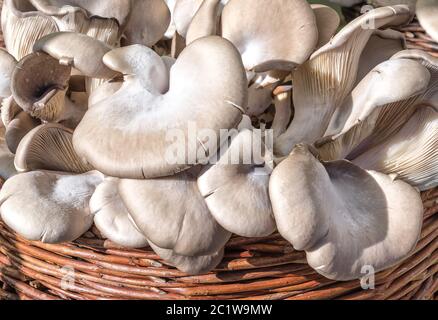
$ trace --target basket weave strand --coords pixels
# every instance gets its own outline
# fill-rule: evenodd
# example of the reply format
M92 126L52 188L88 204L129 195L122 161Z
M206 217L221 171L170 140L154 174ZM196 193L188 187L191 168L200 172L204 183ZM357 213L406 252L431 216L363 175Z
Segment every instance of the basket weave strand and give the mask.
M58 245L52 245L28 241L11 232L4 224L0 224L0 279L6 286L0 290L0 298L5 299L213 299L431 299L437 299L438 280L438 188L421 194L425 207L425 219L421 238L413 255L401 264L376 275L376 290L362 290L359 281L337 282L325 278L315 273L305 262L304 253L295 251L278 235L258 239L234 237L228 244L225 259L215 271L206 275L189 276L165 264L151 249L135 250L122 249L110 242L88 232L88 238L82 238L73 243ZM70 270L74 270L74 281L66 287L64 282Z

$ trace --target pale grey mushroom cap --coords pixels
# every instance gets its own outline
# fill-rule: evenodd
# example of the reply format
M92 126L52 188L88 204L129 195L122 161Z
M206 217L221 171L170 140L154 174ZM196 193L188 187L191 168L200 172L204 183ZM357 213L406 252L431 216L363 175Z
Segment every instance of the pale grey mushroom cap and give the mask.
M187 273L185 274L194 275L205 274L217 267L222 260L224 255L224 250L222 249L218 252L211 255L201 256L196 256L192 257L179 255L171 250L159 248L151 242L149 242L151 247L164 261L177 268L181 271Z
M180 35L184 38L186 38L189 27L192 20L196 13L202 5L203 0L177 0L173 12L175 26L178 33Z
M423 218L423 205L419 192L406 183L377 172L364 170L347 161L320 163L306 146L299 145L292 152L273 172L270 183L270 194L279 232L298 250L306 251L308 264L319 273L330 279L337 280L346 280L357 279L363 276L361 272L363 266L372 266L376 272L389 268L406 258L413 252L420 236Z
M432 38L436 41L438 41L438 0L417 0L416 9L416 13L419 21L421 25Z
M113 49L103 42L83 34L71 32L57 32L44 37L37 41L34 46L34 52L43 52L60 61L61 64L69 65L80 71L84 75L88 77L94 78L111 79L118 74L103 64L103 56Z
M93 218L89 209L89 201L95 189L103 180L103 176L97 172L91 172L80 175L71 175L62 173L43 171L36 171L17 175L6 181L0 192L0 208L2 220L14 231L29 240L47 243L61 243L75 240L87 231L93 225Z
M139 231L130 217L130 215L124 203L119 194L118 187L119 179L115 178L106 178L104 182L98 186L90 201L90 208L91 212L94 216L94 223L103 236L115 243L124 247L131 248L142 248L148 246L148 241L144 235Z
M219 224L227 230L238 235L248 237L263 237L272 234L276 229L268 190L270 175L273 169L273 161L272 154L263 143L261 135L256 133L251 130L245 129L238 134L232 141L229 147L220 157L218 162L207 169L198 179L198 186L212 214Z
M222 11L222 36L232 42L238 49L241 54L246 69L260 72L272 70L290 70L306 61L318 43L318 31L315 16L309 4L304 0L289 1L285 0L274 0L270 1L260 0L244 1L230 0Z
M16 151L15 164L17 171L24 172L39 170L48 170L64 172L79 173L85 173L93 170L92 167L82 162L74 150L72 142L73 131L59 124L43 124L30 131L21 141Z
M370 38L374 34L375 30L405 23L409 21L411 14L408 6L402 6L386 7L375 9L355 19L334 36L330 42L312 54L309 60L297 68L293 74L293 81L294 87L293 102L295 110L294 118L287 131L278 138L275 143L275 153L279 156L287 156L295 145L301 143L312 143L323 137L335 110L340 107L355 85L360 64L360 57Z
M315 15L317 25L318 33L318 41L317 48L321 47L328 43L335 34L340 25L341 19L338 13L332 8L328 6L320 4L312 4L311 7Z
M120 178L139 179L167 176L188 168L207 159L217 149L205 150L205 142L200 136L196 145L196 157L190 161L187 153L189 124L195 125L200 130L207 129L215 131L220 138L223 134L220 129L229 129L237 126L247 105L247 81L239 54L229 41L217 37L205 37L194 42L184 50L170 71L170 81L166 83L169 78L166 67L161 58L150 49L143 47L141 51L137 46L116 49L103 58L106 63L126 75L124 85L114 95L95 105L88 111L75 131L73 140L76 151L98 170L107 175ZM142 59L144 68L137 68L137 59L133 60L128 52ZM177 133L177 141L169 139L169 133ZM163 93L168 86L169 90Z
M10 87L11 83L12 74L17 64L16 59L5 50L0 48L0 98L6 98L11 96L12 94Z
M119 193L129 212L132 219L141 232L151 241L161 248L169 249L180 255L190 256L207 255L213 254L225 246L231 235L219 225L211 214L196 184L197 174L193 169L174 176L165 178L145 180L130 180L122 179L119 184Z
M6 143L5 136L5 131L6 131L4 126L1 122L0 125L0 177L1 179L6 180L13 176L17 174L17 172L14 165L14 154L10 152L10 151Z

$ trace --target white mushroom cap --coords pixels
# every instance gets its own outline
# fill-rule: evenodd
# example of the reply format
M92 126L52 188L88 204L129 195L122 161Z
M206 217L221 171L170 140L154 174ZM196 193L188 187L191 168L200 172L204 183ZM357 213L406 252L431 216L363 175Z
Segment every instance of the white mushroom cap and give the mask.
M311 7L315 15L317 25L318 33L318 41L317 48L321 47L328 43L335 34L340 25L341 19L338 13L332 8L328 6L320 4L312 4Z
M438 110L427 106L417 108L418 109L407 123L396 133L380 144L366 151L352 160L352 162L366 169L375 170L389 174L395 174L397 178L407 182L411 185L415 186L424 191L438 186Z
M173 17L177 33L183 37L186 38L189 26L192 20L196 13L199 9L203 2L203 0L177 0L173 12Z
M232 141L227 151L222 154L217 164L211 166L198 178L198 186L212 214L221 226L235 234L247 237L261 237L271 235L276 229L268 191L269 180L273 167L273 160L272 155L261 140L261 134L256 134L251 130L244 129Z
M15 164L17 171L24 172L38 170L48 170L64 172L79 173L84 173L93 170L91 166L84 164L74 151L72 141L73 131L59 124L45 124L35 128L26 135L21 141L16 151Z
M121 180L119 184L119 193L129 212L135 224L147 238L161 248L169 249L180 255L190 256L207 255L213 254L225 246L231 235L219 225L211 214L205 202L198 189L196 181L197 175L193 169L171 177L146 180Z
M140 233L130 217L129 213L120 196L118 190L119 179L113 178L106 178L104 182L98 186L90 201L90 208L91 212L94 216L94 221L95 225L102 234L105 237L113 242L128 248L142 248L148 246L148 241L144 235Z
M34 52L42 51L60 61L61 64L69 65L80 71L84 76L95 78L111 79L117 75L114 71L105 66L102 60L104 55L113 49L103 42L100 41L86 35L70 32L57 32L44 37L37 41L34 46Z
M374 171L366 171L346 161L341 161L322 163L318 161L306 146L299 145L292 152L273 172L270 183L270 194L279 232L298 250L306 250L309 265L319 273L330 279L337 280L350 280L362 277L361 269L365 266L372 266L377 273L400 262L412 253L420 236L423 218L423 207L420 195L417 191L406 183Z
M438 0L417 0L416 7L416 13L419 21L421 25L432 38L436 41L438 41Z
M95 189L103 180L103 176L97 172L91 172L80 175L71 175L53 172L35 171L17 175L6 181L0 192L0 208L2 220L13 230L27 239L34 241L41 241L47 243L61 243L75 240L88 230L93 225L93 218L89 209L89 201Z
M187 274L192 275L204 274L207 273L216 267L222 261L224 254L224 250L222 249L218 252L211 255L201 256L196 256L192 257L179 255L171 250L159 248L151 242L149 243L151 247L164 261L177 268L181 271Z
M11 87L11 82L12 74L17 64L17 62L13 56L9 54L6 50L0 48L0 98L6 98L11 96L12 94L10 87Z
M276 155L285 156L292 150L294 145L301 143L310 143L322 138L336 109L341 106L345 99L353 88L355 84L359 67L360 57L370 38L376 29L402 24L409 21L411 14L408 7L403 6L386 7L373 10L352 21L337 34L333 38L329 43L318 50L311 56L309 61L300 66L293 74L294 93L293 100L295 111L294 119L286 132L275 141L275 149Z
M196 146L196 159L190 162L185 149L188 145L188 133L190 124L196 125L199 130L208 129L213 130L219 138L225 134L220 131L236 127L240 121L247 104L247 81L239 54L229 41L216 37L207 37L194 42L184 50L170 71L170 81L167 85L165 79L169 78L165 64L150 48L134 46L113 50L104 59L106 64L127 75L122 88L109 98L93 106L86 114L74 134L74 145L77 152L98 170L112 177L137 179L150 178L171 175L203 161L216 152L214 148L205 150L205 141L199 140ZM177 141L177 148L183 147L183 156L175 160L173 153L175 144L169 141L169 132L177 132L182 134L182 141ZM138 60L134 56L140 59L142 68L137 67ZM162 94L167 87L168 91Z
M318 31L315 16L309 4L304 0L273 0L269 1L261 0L244 1L236 0L230 0L222 11L222 36L232 42L240 52L246 69L260 72L272 70L290 70L306 61L318 43Z

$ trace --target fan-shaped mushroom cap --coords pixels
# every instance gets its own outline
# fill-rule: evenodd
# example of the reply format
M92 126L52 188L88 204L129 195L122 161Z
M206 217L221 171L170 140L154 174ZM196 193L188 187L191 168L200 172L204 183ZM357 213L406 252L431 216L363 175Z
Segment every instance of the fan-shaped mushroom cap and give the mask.
M122 87L123 83L124 82L114 81L107 81L99 86L91 92L89 96L88 103L89 108L90 108L102 101L113 95Z
M346 161L341 161L322 163L318 161L306 146L299 145L292 152L273 172L270 183L270 195L279 232L298 250L306 250L308 263L319 273L333 280L347 280L360 278L362 266L372 266L376 272L394 265L410 255L415 247L420 235L423 217L423 206L419 193L406 183L374 171L366 171Z
M271 235L276 228L268 192L269 178L274 166L272 156L263 143L261 135L247 129L242 131L233 139L227 151L223 153L217 163L206 170L198 179L198 186L214 218L227 230L238 235L248 237L261 237Z
M376 7L390 6L394 5L403 4L408 5L411 9L413 12L415 9L415 7L417 0L368 0L367 2Z
M432 38L436 41L438 41L438 0L418 0L416 6L416 13L418 18L421 25Z
M361 55L366 45L376 29L401 24L409 21L411 14L407 6L399 6L379 8L371 11L357 18L345 27L327 44L314 53L308 61L302 65L293 73L294 95L293 99L295 111L294 119L286 132L277 139L275 145L275 151L277 155L282 156L286 155L292 150L293 146L299 143L311 143L323 137L334 112L343 102L355 84Z
M164 0L136 0L132 2L132 8L130 17L127 25L124 31L125 40L126 40L125 44L129 45L134 44L141 44L150 47L159 41L164 35L170 24L171 16L169 9Z
M16 106L17 110L13 117L7 125L5 138L10 151L15 154L21 140L33 129L40 125L41 121L32 117L26 112L22 110L17 106L12 98L9 103ZM4 103L2 110L2 112L4 108Z
M167 70L161 59L151 50L144 46L142 54L137 46L117 49L104 58L105 63L128 75L133 71L138 73L126 78L122 88L109 98L93 106L86 114L74 134L74 146L79 155L88 160L95 168L112 177L139 179L166 176L185 169L205 160L217 151L213 147L205 149L205 143L200 139L196 142L189 140L189 126L196 126L198 130L209 129L215 131L219 140L224 134L221 129L228 129L236 127L240 121L247 104L247 81L240 57L236 49L227 41L218 37L208 37L197 40L185 49L171 69L169 89L165 94L161 94L165 84L162 80L168 78ZM176 132L183 141L177 143L177 147L184 155L175 161L172 142L173 136L169 138L169 132ZM189 155L185 152L192 143L194 149L195 161L189 161ZM136 69L137 60L130 59L134 56L141 57L143 62L141 70ZM120 50L134 54L119 54ZM117 60L128 56L129 60Z
M192 42L200 38L207 36L217 35L219 18L220 0L204 0L197 12L193 18L188 29L186 37L186 44L188 45Z
M317 48L321 47L328 43L335 34L340 24L341 20L339 14L332 8L328 6L319 4L312 4L311 7L315 15L318 32L318 41Z
M9 54L6 50L0 48L0 98L5 98L10 97L12 93L10 88L11 82L12 74L17 64L17 62L13 56Z
M62 16L73 12L86 10L87 15L110 19L115 19L121 26L125 25L130 13L132 0L92 0L94 1L86 0L29 0L35 8L47 15L54 16Z
M29 1L17 0L3 0L2 17L2 29L7 50L18 60L20 60L32 52L33 46L37 40L46 35L59 31L58 27L53 19L44 15L36 10Z
M89 206L89 201L95 189L103 180L103 176L97 172L91 172L80 175L71 175L53 172L36 171L17 175L6 181L0 192L0 208L2 220L13 230L27 239L34 241L41 241L47 243L61 243L75 240L88 230L93 225L93 217L90 213Z
M177 0L173 11L174 19L176 30L182 37L186 38L189 26L193 18L201 6L204 0Z
M172 250L177 254L188 256L208 255L213 254L225 246L231 235L219 225L211 214L205 202L198 189L196 181L197 177L193 169L171 177L147 180L121 180L119 184L119 193L137 227L149 240L154 242L159 247Z
M48 121L56 121L63 112L65 95L68 87L68 83L72 67L59 64L57 60L44 53L35 53L27 56L19 62L12 75L11 90L15 101L23 110L29 113L33 116Z
M385 141L373 148L371 148L352 160L352 162L366 169L375 170L389 174L394 174L400 179L422 190L426 190L436 187L438 183L438 111L430 107L425 106L419 108L407 123L396 133Z
M84 164L74 151L72 141L73 131L57 124L45 124L35 128L26 135L21 141L16 152L15 163L15 167L19 172L23 172L41 170L48 170L64 172L79 173L85 173L94 169L91 166Z
M8 179L17 173L15 169L14 162L14 156L15 155L10 152L6 143L5 136L5 127L0 122L0 178L4 180Z
M94 216L94 223L103 236L116 243L125 247L134 248L142 248L148 246L148 240L140 232L136 227L130 217L129 213L120 196L118 190L119 179L113 178L106 178L104 182L98 186L90 201L90 206L91 212Z
M171 250L159 248L151 242L149 244L156 254L160 256L164 261L177 268L181 271L187 274L192 275L204 274L207 273L219 265L223 258L224 254L224 250L222 249L218 252L212 255L200 256L192 256L194 257L178 255Z
M60 61L60 63L69 65L80 71L83 75L94 78L110 79L117 75L114 71L105 66L102 60L105 54L111 51L111 47L100 41L86 35L70 32L59 32L48 35L42 38L35 43L34 48L35 52L41 51Z
M304 0L274 0L270 1L260 0L244 1L232 0L227 3L222 13L222 36L232 42L240 52L246 69L261 72L271 70L291 70L296 66L302 64L310 55L317 45L318 39L318 33L315 16L309 4Z
M315 143L323 160L335 160L345 158L350 160L356 158L365 151L378 145L400 130L403 125L409 120L419 105L425 104L434 105L438 110L438 60L425 53L412 50L406 50L398 53L390 60L376 67L358 86L353 92L350 99L334 115L326 137Z

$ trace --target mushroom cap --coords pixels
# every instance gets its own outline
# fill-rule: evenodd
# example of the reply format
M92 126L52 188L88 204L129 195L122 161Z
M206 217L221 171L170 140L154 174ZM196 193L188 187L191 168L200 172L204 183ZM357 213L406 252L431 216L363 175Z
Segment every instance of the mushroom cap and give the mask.
M318 32L318 41L317 48L321 47L328 43L335 34L341 23L341 19L338 13L332 8L328 6L320 4L312 4L311 7L315 15Z
M102 101L113 95L122 87L123 83L124 82L114 81L107 81L99 86L90 93L88 100L88 107L90 108Z
M158 255L167 263L177 268L181 271L187 274L192 275L196 275L203 274L207 273L215 268L222 261L224 254L224 249L222 249L218 252L211 255L201 256L196 256L192 257L179 255L171 250L165 249L160 248L149 241L150 246L155 252Z
M15 164L17 171L22 172L41 170L48 170L64 172L79 173L84 173L94 170L91 166L84 164L74 151L72 141L73 131L59 124L44 124L35 128L26 135L21 141L16 151Z
M226 152L221 155L218 163L208 168L198 179L198 186L212 214L219 224L227 230L235 234L246 237L263 237L272 234L276 229L268 190L270 175L273 168L273 158L269 151L261 140L261 134L257 134L250 130L245 129L234 138Z
M330 2L338 4L344 7L351 7L355 5L364 2L361 0L329 0Z
M61 62L59 63L70 65L81 72L85 76L93 78L111 79L117 75L114 71L105 66L102 60L105 54L113 49L103 42L83 34L71 32L57 32L46 36L37 41L34 46L34 52L42 51Z
M188 29L186 37L186 45L188 45L192 42L202 37L216 35L219 20L220 0L205 0L203 2L193 18Z
M51 18L36 10L29 1L17 0L4 0L3 3L1 20L4 39L7 50L18 60L20 60L32 52L33 46L37 40L49 34L60 31L55 21Z
M30 0L33 6L38 10L49 16L63 16L69 13L77 11L86 10L87 15L110 19L115 19L122 26L126 24L132 9L132 0L95 0L91 1L87 0Z
M323 137L335 110L340 107L355 85L359 68L361 55L374 31L378 29L402 24L410 20L411 14L407 6L401 5L392 7L386 7L375 9L359 17L351 22L333 37L331 41L313 53L309 60L297 68L293 73L293 82L294 86L293 103L295 110L294 118L287 131L275 140L275 153L279 156L287 156L295 145L301 143L311 144Z
M162 39L170 24L171 16L169 9L164 0L136 0L132 2L132 8L129 20L124 31L125 40L125 44L129 45L134 44L139 44L151 47L161 39Z
M202 5L203 0L177 0L173 12L173 16L176 30L182 37L186 38L189 27L192 20L196 13Z
M309 4L304 0L273 0L269 1L261 0L244 1L236 0L230 0L222 11L222 36L232 42L240 51L246 69L260 72L272 70L290 70L306 61L318 43L318 31L315 16Z
M220 139L224 134L221 129L228 129L236 127L240 121L247 102L247 81L239 54L229 41L217 37L208 37L197 40L184 50L170 71L169 90L163 94L159 94L165 83L160 80L168 78L167 70L161 59L151 50L145 47L142 54L138 55L143 60L144 68L135 75L126 77L124 85L114 95L92 107L86 114L74 133L74 146L79 155L86 159L98 170L110 176L122 178L139 179L167 176L188 168L208 158L217 149L205 150L202 138L189 142L189 129L195 126L200 130L208 129L214 131ZM133 72L138 60L118 61L118 57L132 57L126 54L120 55L111 52L104 60L108 65L117 66L130 65L125 71L117 69L124 74ZM132 51L137 55L138 46L114 50L123 50ZM196 148L194 153L187 154L185 147ZM174 137L170 134L175 134L183 140L172 143ZM174 152L175 148L183 151L176 156ZM196 159L191 160L187 157L194 154Z
M196 181L197 177L191 170L171 177L146 180L121 180L119 184L119 193L129 212L132 219L141 232L151 241L161 248L170 249L177 254L188 256L208 255L213 254L225 246L231 235L219 225L211 214L205 202L198 189ZM167 232L162 232L164 227Z
M397 132L381 143L374 147L367 150L352 160L353 163L366 169L371 170L376 170L388 174L395 174L397 178L409 183L410 185L418 187L422 191L434 188L438 185L438 143L438 108L434 109L429 106L423 106L418 108L407 123Z
M93 225L93 217L90 213L89 206L89 201L95 189L103 180L103 176L97 172L91 172L80 175L70 175L62 173L42 171L35 171L17 175L6 181L0 192L0 209L2 220L13 230L25 238L32 241L40 241L46 243L61 243L75 240L88 230Z
M9 54L6 50L0 48L0 98L6 98L11 96L12 94L10 87L11 87L11 82L12 74L17 64L17 62L13 56Z
M44 53L35 53L27 56L18 63L12 75L11 90L15 101L23 110L39 118L49 121L56 120L63 111L63 105L71 71L71 67L59 64L59 61Z
M420 236L423 217L423 207L420 195L417 191L406 183L377 172L364 170L347 161L319 162L306 146L299 145L292 152L273 172L270 183L270 194L279 232L298 250L306 250L308 264L325 277L335 280L350 280L362 277L361 269L365 266L372 266L376 272L380 271L397 264L412 253Z
M148 241L145 237L137 228L130 217L129 213L120 196L118 190L119 179L113 178L106 178L104 182L98 186L90 200L90 208L91 212L94 216L94 223L103 236L115 243L127 248L142 248L148 246Z
M15 169L14 162L14 154L11 153L6 143L5 136L5 127L0 122L0 178L4 180L6 180L18 173Z
M436 41L438 41L438 18L437 20L438 12L438 0L418 0L416 4L416 13L419 21L421 25L432 38Z
M10 122L7 127L5 136L8 147L11 152L15 154L20 143L23 138L32 130L41 124L41 121L32 117L27 113L23 111L19 111L16 115Z

